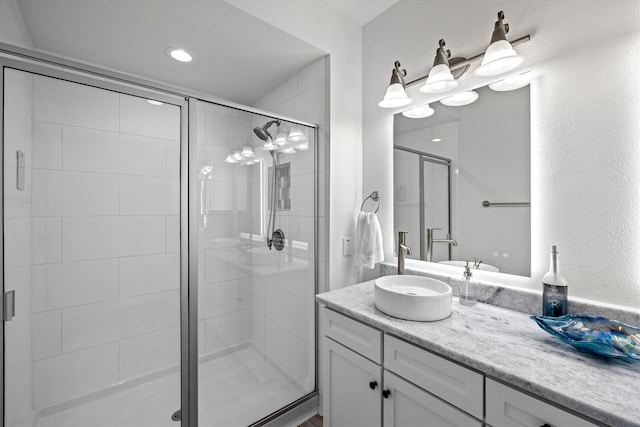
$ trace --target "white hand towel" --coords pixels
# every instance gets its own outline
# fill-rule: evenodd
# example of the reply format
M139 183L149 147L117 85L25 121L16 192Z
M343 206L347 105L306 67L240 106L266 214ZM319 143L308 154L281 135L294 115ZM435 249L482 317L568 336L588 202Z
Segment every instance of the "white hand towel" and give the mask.
M355 251L355 264L369 269L373 269L376 263L382 262L384 259L383 245L381 228L376 215L374 212L360 212L358 216L356 228Z

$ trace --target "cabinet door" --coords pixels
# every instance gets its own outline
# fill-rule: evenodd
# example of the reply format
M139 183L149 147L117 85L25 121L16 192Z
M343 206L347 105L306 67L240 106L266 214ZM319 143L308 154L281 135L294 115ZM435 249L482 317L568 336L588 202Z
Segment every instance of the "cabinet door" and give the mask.
M323 398L324 424L329 427L370 427L381 426L381 367L376 364L328 338L325 338L323 373L324 394Z
M505 385L487 378L486 385L486 422L495 427L529 427L552 426L595 427L595 425L583 419Z
M383 396L387 396L383 400L384 427L411 427L434 426L442 427L457 426L469 426L482 427L482 422L476 419L425 391L390 372L384 370L384 385Z

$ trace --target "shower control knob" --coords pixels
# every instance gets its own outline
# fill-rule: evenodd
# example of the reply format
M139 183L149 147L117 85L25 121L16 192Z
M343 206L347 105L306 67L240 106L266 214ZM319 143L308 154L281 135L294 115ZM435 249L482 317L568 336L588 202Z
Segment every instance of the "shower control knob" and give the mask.
M369 383L369 387L373 390L377 387L378 383L376 381L372 381Z
M383 389L382 394L385 399L389 397L391 394L390 390L386 389L388 390L384 390Z

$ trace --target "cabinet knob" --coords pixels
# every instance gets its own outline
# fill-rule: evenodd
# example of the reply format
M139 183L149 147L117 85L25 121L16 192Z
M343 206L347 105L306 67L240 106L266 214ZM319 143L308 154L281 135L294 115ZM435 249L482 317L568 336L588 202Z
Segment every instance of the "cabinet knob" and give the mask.
M383 389L382 394L385 399L389 397L391 394L390 390L386 389L388 390L384 390Z
M377 381L372 381L369 383L369 387L373 390L377 387L378 384Z

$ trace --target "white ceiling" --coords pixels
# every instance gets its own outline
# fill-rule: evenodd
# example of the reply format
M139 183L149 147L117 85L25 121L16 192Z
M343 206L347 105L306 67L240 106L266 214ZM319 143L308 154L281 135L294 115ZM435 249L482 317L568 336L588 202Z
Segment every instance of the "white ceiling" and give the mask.
M21 12L35 49L209 94L235 102L250 105L295 73L326 53L220 0L45 0L17 0ZM179 63L167 56L165 50L170 47L182 47L193 53L194 61L190 63Z
M380 14L399 1L400 0L323 0L356 23L363 26L372 20Z
M221 0L16 0L35 49L203 93L249 106L297 72L326 53ZM399 0L315 0L325 2L359 25L364 25ZM194 61L187 64L175 62L164 53L168 47L183 47L194 55Z

